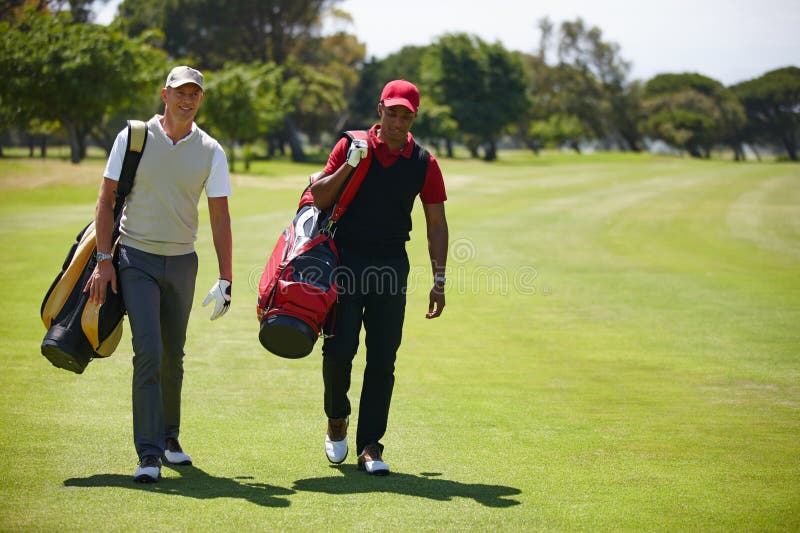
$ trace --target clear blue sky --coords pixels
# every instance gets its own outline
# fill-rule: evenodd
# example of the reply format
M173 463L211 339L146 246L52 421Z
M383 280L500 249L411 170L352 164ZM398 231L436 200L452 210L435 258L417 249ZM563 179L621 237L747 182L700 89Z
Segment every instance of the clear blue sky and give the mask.
M343 27L367 45L367 55L381 58L409 44L425 45L446 32L463 32L477 35L489 42L501 41L507 49L534 52L538 46L537 20L547 15L555 24L581 16L587 25L600 27L604 40L619 43L622 57L632 63L632 78L647 79L661 72L698 72L718 80L727 85L759 76L769 70L790 65L800 66L800 0L509 0L405 0L391 4L377 0L344 0L337 7L352 14L353 22ZM119 0L110 0L99 12L98 22L109 22L114 15Z

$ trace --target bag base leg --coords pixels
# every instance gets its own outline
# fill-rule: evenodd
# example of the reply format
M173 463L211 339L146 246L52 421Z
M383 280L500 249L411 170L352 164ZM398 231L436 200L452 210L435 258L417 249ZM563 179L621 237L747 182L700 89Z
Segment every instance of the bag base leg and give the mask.
M91 359L78 358L66 352L59 346L57 342L51 339L45 339L41 346L41 353L56 367L68 370L78 374L82 374Z
M312 350L318 335L303 321L293 317L283 316L270 316L263 321L259 333L259 340L266 349L274 354L284 358L295 359L307 356Z

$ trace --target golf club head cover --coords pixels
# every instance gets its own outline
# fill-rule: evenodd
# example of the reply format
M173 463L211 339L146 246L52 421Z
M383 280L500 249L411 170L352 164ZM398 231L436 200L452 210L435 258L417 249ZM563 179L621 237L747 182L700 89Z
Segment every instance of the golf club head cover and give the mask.
M214 308L211 313L210 320L215 320L223 315L227 312L230 305L231 297L231 282L223 279L218 279L216 283L211 288L202 305L205 307L213 301L215 302Z

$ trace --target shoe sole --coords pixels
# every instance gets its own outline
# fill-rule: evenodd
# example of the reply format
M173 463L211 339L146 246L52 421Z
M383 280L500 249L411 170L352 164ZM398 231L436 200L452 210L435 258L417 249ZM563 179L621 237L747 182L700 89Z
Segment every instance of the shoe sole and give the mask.
M134 481L137 483L146 484L150 484L158 482L160 475L159 476L159 477L154 479L152 476L146 475L140 475L142 476L134 477Z
M192 461L175 462L170 461L164 456L162 459L164 463L175 466L190 466L192 465Z
M334 460L329 457L326 452L326 457L330 463L335 464L339 464L343 463L346 459L348 455L348 453L345 453L344 457L341 460L337 461Z
M389 469L373 470L375 471L369 472L366 467L363 463L358 463L358 470L366 472L370 475L375 476L387 476L391 473Z

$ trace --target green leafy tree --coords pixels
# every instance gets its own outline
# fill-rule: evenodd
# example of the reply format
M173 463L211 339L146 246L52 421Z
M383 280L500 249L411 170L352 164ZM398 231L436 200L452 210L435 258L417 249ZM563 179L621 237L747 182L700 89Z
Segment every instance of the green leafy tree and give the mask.
M315 81L334 79L346 80L348 76L330 74L330 57L322 56L321 63L306 63L311 59L318 57L323 16L331 11L340 0L169 0L124 0L120 7L120 20L132 36L154 26L164 33L163 47L171 57L180 57L199 68L211 71L222 68L229 61L248 64L253 62L270 63L285 66L283 83L287 86L297 85L292 76L300 76L302 81L312 78L305 70L306 66L319 70L324 76ZM306 116L292 114L304 112L304 107L298 104L292 113L285 114L281 142L285 139L290 145L293 161L303 161L305 157L298 130L299 124L311 125L316 124ZM328 105L343 98L345 84L338 84L339 96L328 98ZM337 105L319 112L341 113ZM310 92L321 88L317 85Z
M287 107L281 102L278 89L282 78L281 69L272 63L255 65L230 65L225 69L208 74L201 117L203 124L207 123L209 130L226 144L231 170L235 170L235 150L237 145L245 145L245 154L250 154L249 143L281 127ZM245 167L249 168L250 158L245 156Z
M461 132L467 140L473 156L477 156L477 147L482 144L485 148L484 160L491 161L497 159L497 140L515 122L517 115L525 110L527 102L525 94L526 82L523 68L517 57L506 50L498 43L489 45L477 37L464 34L450 34L442 37L432 47L425 61L425 86L431 88L433 100L448 105Z
M311 38L316 45L308 47L297 59L290 62L292 78L306 88L298 93L294 102L294 117L297 127L307 134L312 144L331 144L330 133L341 131L349 118L347 96L352 95L359 82L359 71L363 63L366 50L364 44L359 42L355 36L340 31L331 35Z
M647 116L645 126L649 134L663 140L674 147L684 149L693 157L709 157L713 145L725 143L732 146L738 159L741 155L740 131L745 119L743 108L733 92L723 86L720 82L699 74L691 73L682 74L661 74L648 81L644 89L644 109Z
M5 81L0 86L0 97L4 103L24 115L44 121L59 121L68 134L72 162L77 163L85 156L85 140L92 127L101 122L108 111L130 100L130 94L151 91L155 81L162 76L163 53L148 45L145 37L131 40L112 27L80 23L73 24L68 13L53 15L28 11L24 19L12 26L8 23L0 23L0 73Z
M459 126L457 121L453 118L450 106L438 103L428 96L421 96L417 119L414 124L413 134L420 139L425 139L439 153L444 153L451 159L454 155L453 142L459 138Z
M417 118L414 123L412 133L416 138L424 139L438 151L442 152L442 143L449 158L453 156L453 142L458 140L459 134L458 122L452 117L452 110L447 104L436 101L433 96L434 90L423 74L425 57L430 51L432 47L407 46L381 60L371 58L363 65L358 84L350 94L348 105L350 109L347 122L348 129L371 127L377 120L377 105L383 86L389 81L395 79L405 79L412 82L420 89L421 100Z
M307 53L312 54L318 43L315 39L321 32L323 16L331 11L340 0L123 0L119 7L119 19L132 37L152 28L158 29L164 34L163 48L171 57L183 58L202 69L211 70L221 69L230 61L245 64L256 62L273 62L280 66Z
M735 85L731 88L741 101L747 116L746 137L752 141L764 141L773 142L782 146L792 161L798 161L798 138L800 138L800 68L791 66L768 72L758 78Z
M26 16L26 12L30 10L41 13L54 13L67 12L72 22L90 22L93 17L92 7L95 2L92 0L3 0L0 4L0 21L7 21L13 23ZM103 4L109 0L98 0Z
M631 65L621 57L620 48L616 43L604 41L600 28L587 26L581 18L564 22L557 28L547 17L539 20L540 37L538 54L523 58L531 85L528 92L531 102L529 121L537 123L527 131L543 134L552 142L562 141L579 151L579 141L586 139L600 139L610 146L615 144L624 150L641 150L641 135L638 128L641 107L638 87L627 82ZM557 61L553 66L547 60L553 54ZM575 138L564 138L565 134ZM552 115L559 115L552 121Z
M343 94L342 81L332 75L328 75L310 65L291 65L292 75L287 78L291 83L286 84L282 91L283 95L290 104L293 111L287 118L292 120L292 127L307 134L311 143L319 145L322 141L322 134L337 130L337 126L342 123L346 108L346 102ZM302 151L302 147L293 147L293 152Z
M30 11L43 13L49 11L48 0L3 0L0 4L0 22L7 22L11 24L15 24L21 19L27 17L26 13Z
M573 115L569 115L557 113L551 115L545 120L538 120L531 123L529 129L528 133L531 138L538 139L546 146L569 144L580 153L580 149L576 142L581 136L584 130L579 118Z
M429 89L424 82L422 74L423 70L422 64L429 47L407 46L381 60L371 58L363 64L357 85L349 95L348 100L349 114L347 124L352 127L367 128L377 121L377 106L381 91L387 82L394 79L405 79L417 85L424 100L429 94ZM414 126L414 133L419 131L419 117ZM421 104L419 113L423 114L428 106Z

